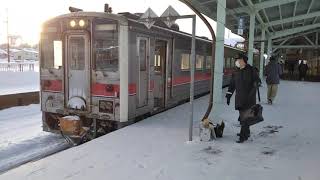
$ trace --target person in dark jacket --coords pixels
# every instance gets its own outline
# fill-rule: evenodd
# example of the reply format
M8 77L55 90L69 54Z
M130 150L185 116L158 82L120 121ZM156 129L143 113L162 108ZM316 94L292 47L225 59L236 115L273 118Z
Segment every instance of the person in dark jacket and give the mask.
M236 58L236 65L239 69L233 73L230 82L227 94L226 95L228 105L230 104L230 100L234 92L236 92L235 99L235 109L239 111L240 117L240 122L246 119L251 107L256 104L256 91L258 86L261 81L255 68L248 64L247 63L248 57L240 52ZM250 135L250 131L249 126L244 123L241 123L241 130L240 130L238 143L241 143L247 140Z
M299 68L299 77L300 75L299 79L301 80L305 80L306 74L308 70L308 68L307 61L305 60L303 61L301 61L301 62L298 68Z
M266 81L268 89L267 97L268 99L268 104L272 104L277 94L278 86L278 85L280 82L280 76L283 72L282 71L282 67L277 63L275 58L272 56L270 57L270 61L268 64L265 69L266 79Z

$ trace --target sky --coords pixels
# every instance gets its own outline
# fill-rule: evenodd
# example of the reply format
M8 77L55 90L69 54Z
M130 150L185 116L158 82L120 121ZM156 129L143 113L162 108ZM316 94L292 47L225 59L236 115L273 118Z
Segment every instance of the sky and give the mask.
M159 17L170 4L180 15L195 14L185 5L177 0L103 0L1 0L0 15L0 44L6 42L6 32L7 34L6 25L7 11L8 9L9 25L9 34L22 36L22 43L36 44L39 40L39 35L41 31L41 26L43 22L49 19L62 14L69 13L68 7L71 6L83 9L85 11L98 11L102 12L104 9L104 4L107 3L112 7L114 13L123 12L129 12L133 13L140 12L145 12L150 7ZM199 36L211 37L209 31L200 18L197 18L197 27L196 34ZM176 22L180 25L180 30L191 33L191 26L192 28L191 20L179 20ZM225 37L234 39L241 40L243 39L232 33L226 29ZM210 20L210 22L215 30L216 25L215 21Z

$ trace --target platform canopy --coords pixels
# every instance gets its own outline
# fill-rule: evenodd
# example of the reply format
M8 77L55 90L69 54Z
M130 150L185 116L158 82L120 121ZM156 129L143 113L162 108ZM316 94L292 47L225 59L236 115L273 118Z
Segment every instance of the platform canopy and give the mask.
M238 31L239 23L243 24L244 32L249 32L250 22L250 15L254 15L255 29L254 27L255 37L255 43L266 40L266 38L271 38L274 48L280 48L284 47L291 48L318 48L318 37L317 33L320 29L320 0L226 0L226 27L236 34ZM187 1L203 14L216 21L217 19L217 7L219 7L218 0L179 0L182 2ZM303 37L304 43L296 47L292 44L291 40L298 37ZM265 38L262 38L261 34L263 29L265 30L266 34Z

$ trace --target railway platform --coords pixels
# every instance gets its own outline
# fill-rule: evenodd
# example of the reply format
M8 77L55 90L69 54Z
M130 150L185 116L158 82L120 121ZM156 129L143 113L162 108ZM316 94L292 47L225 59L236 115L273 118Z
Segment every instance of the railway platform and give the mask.
M235 143L237 138L236 134L239 130L237 118L239 113L234 109L232 101L230 106L224 105L220 119L225 121L226 126L223 138L210 142L201 142L198 137L199 121L206 109L208 95L195 100L194 127L194 138L192 142L187 141L188 137L189 103L187 103L159 114L155 115L135 124L116 131L84 144L58 153L46 158L26 164L0 175L0 180L13 180L24 179L28 180L73 179L79 180L84 179L92 179L133 180L137 179L142 180L161 179L165 180L174 179L192 180L196 179L205 180L214 178L234 180L243 179L304 179L315 180L320 178L318 167L320 160L318 153L320 147L319 130L320 123L319 118L319 112L320 98L317 94L320 88L320 83L289 81L282 81L279 87L278 95L273 105L267 105L266 100L266 86L261 88L262 105L264 110L265 121L252 127L250 140L242 144Z

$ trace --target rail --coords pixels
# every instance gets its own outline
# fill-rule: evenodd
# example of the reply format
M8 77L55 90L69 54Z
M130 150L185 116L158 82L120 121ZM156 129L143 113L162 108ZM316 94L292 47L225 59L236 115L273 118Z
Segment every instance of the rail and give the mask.
M11 107L28 105L33 104L37 104L40 102L39 99L39 91L36 91L34 92L20 93L16 94L0 95L0 109L10 108Z

